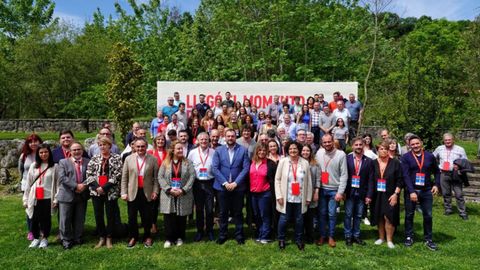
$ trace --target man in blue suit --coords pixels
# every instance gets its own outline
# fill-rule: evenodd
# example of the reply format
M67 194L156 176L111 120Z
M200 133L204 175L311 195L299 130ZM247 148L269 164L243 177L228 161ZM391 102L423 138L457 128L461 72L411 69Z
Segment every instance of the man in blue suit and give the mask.
M247 187L246 180L250 165L247 149L236 143L236 134L234 130L226 130L225 135L226 145L221 146L216 149L212 162L212 171L215 178L214 189L217 191L220 210L219 235L217 243L222 244L227 240L228 224L228 216L230 210L235 220L235 238L240 246L245 243L243 228L243 213L242 213L245 191Z
M347 186L345 192L346 199L345 204L345 210L344 229L346 245L350 246L354 243L361 245L365 245L365 243L360 237L360 225L365 205L370 203L373 193L373 184L374 172L373 161L363 154L363 142L361 137L353 138L352 145L353 152L347 156L348 178Z

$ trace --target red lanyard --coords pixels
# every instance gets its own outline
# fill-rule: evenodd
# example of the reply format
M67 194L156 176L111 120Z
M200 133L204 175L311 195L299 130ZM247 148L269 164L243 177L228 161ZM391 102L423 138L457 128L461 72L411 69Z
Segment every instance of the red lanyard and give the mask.
M334 158L330 158L327 163L326 161L325 163L325 159L327 158L324 158L324 168L326 172L328 167L328 166L332 160ZM326 155L324 156L326 157Z
M419 169L419 172L421 172L424 164L424 160L425 154L424 156L424 152L422 149L421 158L421 164L418 160L416 156L413 152L411 152L413 156L414 157Z
M177 164L173 163L173 167L175 178L178 178L178 173L180 169L181 163L181 162L180 160Z
M209 155L209 150L207 147L207 154L205 160L203 160L202 155L200 148L199 146L198 148L199 156L201 161L202 167L205 167L205 165L208 159Z
M388 159L386 163L381 162L379 157L377 160L379 165L380 173L380 179L384 179L383 176L384 178L384 173L386 169L386 168L388 165L390 158Z
M359 174L359 172L361 165L362 160L360 159L356 159L358 158L354 157L355 174L356 175L358 176Z
M291 161L292 171L294 179L294 182L297 182L297 175L298 161L295 163Z
M447 150L446 149L447 153L446 161L449 161L449 157L450 157L451 150Z
M138 171L138 175L142 175L141 172L142 169L144 165L146 160L146 155L143 159L142 163L140 166L138 162L138 158L136 159L136 163Z
M66 151L62 148L63 153L65 158L69 158L70 156L70 152L68 151Z
M166 154L166 151L162 150L163 151L159 151L158 149L156 150L157 156L160 160L160 163L162 163L165 158Z
M193 128L192 130L192 134L194 138L195 138L197 134L198 128Z

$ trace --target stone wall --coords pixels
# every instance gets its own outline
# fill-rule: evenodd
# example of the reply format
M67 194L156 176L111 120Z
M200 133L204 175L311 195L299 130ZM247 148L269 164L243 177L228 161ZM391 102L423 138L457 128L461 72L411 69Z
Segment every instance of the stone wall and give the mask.
M0 131L27 132L40 132L49 131L58 132L62 130L69 129L75 132L97 132L104 122L110 120L104 120L98 119L94 120L88 119L7 119L5 120L0 120ZM115 129L115 124L111 120L112 128Z

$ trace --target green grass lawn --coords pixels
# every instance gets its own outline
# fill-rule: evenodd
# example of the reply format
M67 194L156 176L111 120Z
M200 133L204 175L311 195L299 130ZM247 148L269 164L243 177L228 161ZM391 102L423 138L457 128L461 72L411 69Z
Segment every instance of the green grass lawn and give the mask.
M27 249L29 243L26 239L25 216L19 195L5 195L0 198L1 209L0 214L0 263L4 269L222 269L319 269L323 268L338 269L477 269L480 264L479 252L480 248L479 218L480 204L467 204L470 220L464 222L456 215L444 217L440 198L435 199L434 214L434 238L440 249L435 252L428 250L421 241L423 233L421 226L422 218L416 214L415 225L416 237L417 241L412 248L405 248L401 243L403 239L403 218L395 238L397 247L391 251L386 245L378 246L372 245L377 236L375 227L362 225L362 234L368 244L364 247L354 246L348 249L344 243L341 222L339 217L337 229L337 247L333 249L325 246L306 245L306 251L301 253L291 241L284 252L279 251L276 242L264 246L256 244L250 237L244 246L238 246L235 241L229 241L221 246L214 243L191 243L195 230L193 225L188 227L186 245L163 250L163 232L156 236L153 248L149 249L138 246L132 250L126 250L126 239L116 240L113 249L109 250L105 248L98 250L93 249L97 239L93 236L94 222L91 203L89 201L86 226L86 244L65 252L60 245L54 242L54 236L50 237L50 246L47 250ZM122 213L122 220L126 221L126 204L119 201ZM52 234L57 231L56 218L52 218L54 230ZM290 235L288 239L293 239L290 225ZM247 236L251 235L247 228Z

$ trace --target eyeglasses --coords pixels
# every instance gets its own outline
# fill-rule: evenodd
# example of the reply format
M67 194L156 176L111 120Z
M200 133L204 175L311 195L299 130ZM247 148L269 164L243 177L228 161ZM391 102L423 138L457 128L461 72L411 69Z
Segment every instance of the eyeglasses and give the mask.
M100 133L100 135L111 135L111 133Z
M71 152L82 151L82 149L70 149Z

